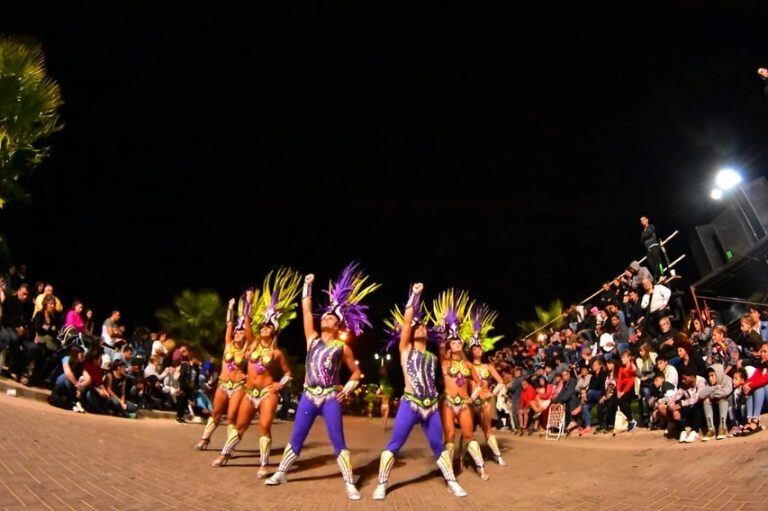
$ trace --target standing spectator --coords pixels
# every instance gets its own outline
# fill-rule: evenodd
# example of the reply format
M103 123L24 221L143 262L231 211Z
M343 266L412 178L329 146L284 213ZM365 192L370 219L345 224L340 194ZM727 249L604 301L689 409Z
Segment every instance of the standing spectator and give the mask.
M49 299L53 300L55 304L55 312L59 314L63 312L63 307L61 301L53 294L54 290L53 286L49 284L43 286L42 293L38 294L35 300L35 305L33 314L36 314L42 310L43 306L43 302Z
M647 329L647 333L653 336L657 334L656 326L661 318L666 314L668 302L671 295L671 289L659 284L654 285L650 279L642 280L645 293L642 298L641 303L642 308L646 311L646 316L643 325L643 330Z
M188 348L186 344L181 344L178 349L174 350L172 357L172 361L182 363L189 362L189 355Z
M650 271L657 282L663 272L661 247L656 235L655 227L651 224L648 216L644 215L640 217L640 222L643 228L641 236L641 242L645 248Z
M25 371L25 358L23 354L23 343L32 335L31 325L33 306L28 285L22 284L18 289L15 296L8 297L3 305L3 311L2 322L3 326L13 330L11 339L7 349L9 371L15 375L17 381L21 381Z
M637 382L636 386L639 393L640 414L640 423L641 427L646 425L651 415L650 400L655 370L657 354L651 350L651 346L645 342L639 349L639 354L635 362L636 366Z
M626 350L621 356L621 360L622 366L619 368L618 373L616 389L618 401L618 406L629 422L628 431L632 431L636 427L637 423L633 418L631 411L631 403L635 397L635 390L634 392L636 374L634 365L631 354Z
M65 319L64 328L71 327L80 333L85 333L85 322L82 316L83 308L83 303L79 300L75 300L70 310L68 311Z

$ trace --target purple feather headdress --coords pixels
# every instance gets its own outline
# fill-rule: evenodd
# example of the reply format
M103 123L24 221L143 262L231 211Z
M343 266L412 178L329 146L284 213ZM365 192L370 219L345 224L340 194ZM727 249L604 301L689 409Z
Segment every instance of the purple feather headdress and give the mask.
M325 291L329 298L329 305L322 310L322 315L331 314L336 316L344 326L348 328L356 335L361 335L364 326L372 326L367 316L368 307L361 302L367 295L379 288L379 284L373 283L367 284L368 278L359 268L359 263L353 262L344 268L336 282L331 282L328 290Z
M404 316L397 304L391 311L391 317L384 319L385 329L384 328L385 338L383 351L388 352L399 344L401 330L404 319ZM440 338L440 334L434 327L429 325L430 319L429 313L421 302L418 296L414 303L414 316L411 324L412 328L418 325L424 325L427 329L427 342L439 343Z

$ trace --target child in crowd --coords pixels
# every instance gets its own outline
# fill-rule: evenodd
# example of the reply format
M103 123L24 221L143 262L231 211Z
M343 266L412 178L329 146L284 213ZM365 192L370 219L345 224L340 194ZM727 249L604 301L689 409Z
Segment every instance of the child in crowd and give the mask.
M733 374L732 383L733 390L729 400L729 410L728 412L732 425L729 436L740 436L742 432L743 428L747 421L746 408L746 404L747 398L742 389L748 378L748 369L754 372L753 367L735 369Z
M666 413L662 412L666 409L659 407L662 405L666 406L670 397L675 393L675 387L670 383L666 381L663 373L657 372L654 376L650 396L648 400L648 405L651 415L649 429L653 430L667 427Z

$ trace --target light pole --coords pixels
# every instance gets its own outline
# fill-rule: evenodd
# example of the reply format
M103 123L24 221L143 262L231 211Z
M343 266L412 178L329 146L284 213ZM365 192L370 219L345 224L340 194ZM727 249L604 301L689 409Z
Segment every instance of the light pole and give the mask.
M380 367L384 368L385 363L385 359L388 363L391 359L391 355L388 353L384 356L382 356L377 353L374 354L374 359L380 362Z

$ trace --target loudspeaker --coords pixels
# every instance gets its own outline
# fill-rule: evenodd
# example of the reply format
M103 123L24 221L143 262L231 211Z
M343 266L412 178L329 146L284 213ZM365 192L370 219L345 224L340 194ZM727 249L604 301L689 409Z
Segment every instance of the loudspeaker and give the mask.
M725 264L726 260L715 229L711 223L706 225L695 227L689 239L689 245L696 264L702 277L706 276L720 268Z
M768 179L761 177L742 186L740 191L737 191L734 196L743 207L749 217L758 238L762 238L768 231Z
M729 201L725 208L714 220L711 225L713 226L717 236L724 251L723 255L727 261L731 258L745 254L755 242L754 236L741 208L737 205Z

